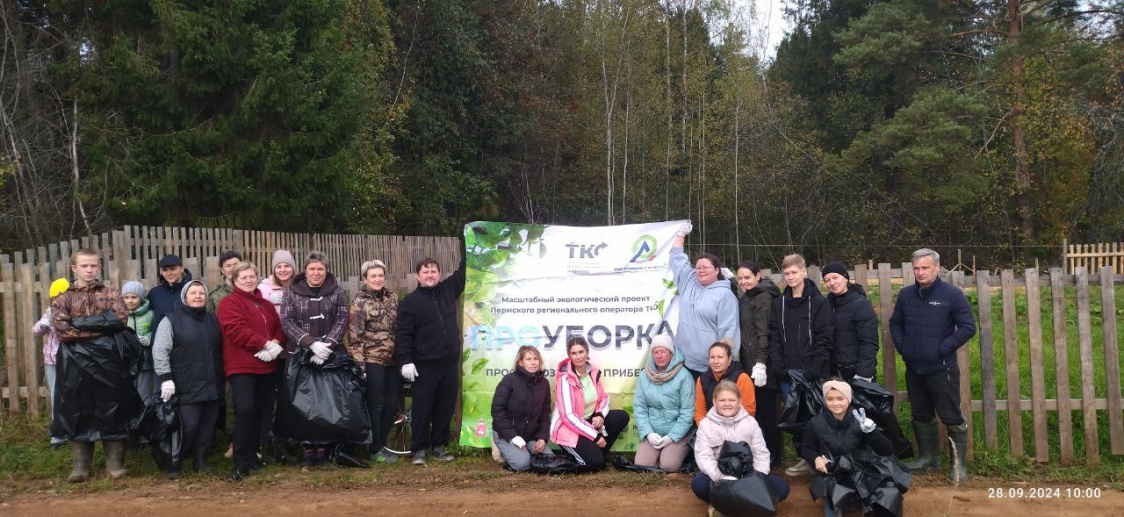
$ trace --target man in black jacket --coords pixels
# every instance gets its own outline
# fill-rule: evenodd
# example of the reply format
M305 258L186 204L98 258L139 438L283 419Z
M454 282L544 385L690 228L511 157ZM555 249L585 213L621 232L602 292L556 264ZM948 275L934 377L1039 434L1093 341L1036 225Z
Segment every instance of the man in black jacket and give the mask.
M413 383L412 436L413 465L426 465L426 448L433 447L433 457L440 461L451 461L455 458L444 449L450 440L450 430L458 389L458 368L462 340L457 318L457 300L465 290L465 260L463 254L458 269L448 278L442 281L440 267L435 259L425 258L416 264L417 289L405 297L399 305L396 350L403 378Z
M941 470L936 413L947 427L953 450L948 478L957 486L966 479L967 424L960 411L959 371L956 353L976 332L975 321L971 306L961 290L940 280L939 254L930 249L924 248L914 252L911 259L916 281L915 285L906 286L900 291L890 323L894 346L905 362L908 395L912 406L912 417L919 453L918 459L905 465L912 472L926 473Z

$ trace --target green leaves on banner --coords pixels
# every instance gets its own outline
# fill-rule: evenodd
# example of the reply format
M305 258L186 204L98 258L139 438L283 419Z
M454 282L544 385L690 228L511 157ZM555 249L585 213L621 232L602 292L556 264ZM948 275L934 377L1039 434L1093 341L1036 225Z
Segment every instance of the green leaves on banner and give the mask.
M479 374L488 364L488 358L480 358L475 361L472 365L471 370L471 374L475 375Z

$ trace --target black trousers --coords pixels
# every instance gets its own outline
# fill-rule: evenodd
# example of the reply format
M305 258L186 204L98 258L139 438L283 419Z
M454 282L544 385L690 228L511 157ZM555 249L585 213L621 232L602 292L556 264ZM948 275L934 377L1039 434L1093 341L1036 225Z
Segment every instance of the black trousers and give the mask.
M782 463L784 447L782 431L778 428L779 412L779 391L765 387L755 387L756 411L755 417L761 429L771 457L771 465L776 466Z
M954 367L941 372L924 375L915 374L907 368L906 375L907 390L912 409L912 420L918 422L929 422L933 420L934 411L946 426L952 427L962 425L965 421L961 414L960 407L959 369Z
M274 386L273 374L236 374L228 377L232 388L235 410L235 418L233 436L233 460L235 469L243 470L257 464L256 454L260 444L262 405L269 396L269 392Z
M280 369L268 375L269 380L267 381L270 385L265 397L260 403L261 413L261 426L259 436L259 444L264 446L270 443L270 438L273 425L278 386L284 381L283 371Z
M458 363L454 361L447 364L429 364L415 363L418 374L411 388L413 403L411 414L412 422L412 437L411 450L417 452L431 447L446 446L450 440L450 428L458 394Z
M596 440L590 440L583 436L579 437L578 442L574 447L563 446L562 449L579 464L597 470L607 467L606 456L621 433L627 426L630 420L628 413L622 410L610 410L605 417L604 426L608 435L604 437L607 445L603 449L595 444Z
M385 366L374 363L366 362L365 367L367 387L366 400L368 413L371 423L372 434L371 453L378 453L384 446L398 408L398 400L401 384L401 378L399 368L392 366Z
M207 451L212 443L215 431L215 427L222 405L222 400L180 405L180 409L182 432L182 442L181 449L185 458L189 453L195 459L205 458Z

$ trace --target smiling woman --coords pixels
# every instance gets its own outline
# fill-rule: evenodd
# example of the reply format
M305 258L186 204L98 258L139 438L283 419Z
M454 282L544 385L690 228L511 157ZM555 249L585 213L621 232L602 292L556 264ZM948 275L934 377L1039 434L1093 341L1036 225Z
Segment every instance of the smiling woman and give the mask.
M669 266L674 275L674 282L678 290L679 321L675 336L675 346L683 354L687 368L696 380L708 367L708 349L711 344L724 338L740 344L740 325L737 299L726 282L719 282L721 263L715 255L705 253L700 255L693 269L683 248L685 238L692 230L692 225L688 222L678 231L670 256Z

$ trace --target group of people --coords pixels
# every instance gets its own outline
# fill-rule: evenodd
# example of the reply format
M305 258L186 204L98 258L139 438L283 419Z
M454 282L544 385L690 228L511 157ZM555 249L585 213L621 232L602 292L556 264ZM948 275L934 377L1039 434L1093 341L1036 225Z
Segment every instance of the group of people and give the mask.
M362 264L359 293L350 302L323 254L311 251L300 271L290 251L277 250L265 276L235 250L220 255L223 283L211 289L184 268L182 258L169 254L158 261L160 280L149 292L139 281L129 281L118 291L100 282L101 257L91 249L80 249L71 257L72 282L62 278L51 284L51 305L32 330L44 339L44 356L54 409L50 434L53 446L69 442L73 457L72 483L89 479L95 441L103 441L108 473L115 478L125 475L124 448L130 421L146 405L175 400L180 423L182 458L191 458L195 471L212 472L206 457L227 405L233 467L227 479L237 481L262 467L262 447L270 439L279 389L284 385L283 365L301 348L307 349L312 365L322 365L334 354L341 354L363 366L367 415L371 423L371 458L380 463L398 458L383 447L399 409L401 377L414 383L412 462L425 465L429 449L436 460L451 461L454 457L446 451L457 393L457 368L460 345L456 302L464 288L464 263L444 282L437 262L430 258L417 263L418 288L401 301L386 286L386 264L375 259ZM305 468L328 461L324 443L300 440ZM165 468L167 478L179 478L183 461Z

